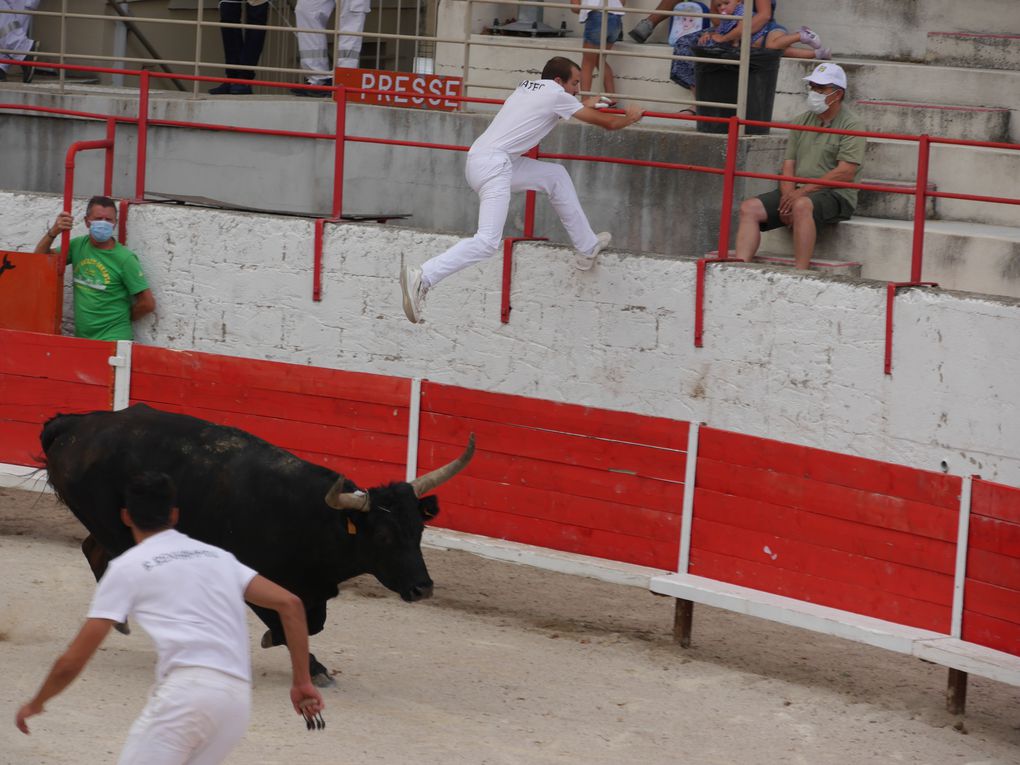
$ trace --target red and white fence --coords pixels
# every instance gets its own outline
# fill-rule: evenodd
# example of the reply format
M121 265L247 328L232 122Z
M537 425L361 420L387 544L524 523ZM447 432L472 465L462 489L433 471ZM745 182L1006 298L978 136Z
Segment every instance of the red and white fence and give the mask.
M0 329L0 482L17 484L31 467L40 465L39 428L55 413L117 408L139 402L240 427L367 486L417 475L455 458L472 432L477 433L477 455L464 473L443 490L442 509L430 538L433 544L644 587L687 601L708 603L917 655L958 671L977 673L1020 686L1020 489L730 432L692 423L463 388L421 380Z

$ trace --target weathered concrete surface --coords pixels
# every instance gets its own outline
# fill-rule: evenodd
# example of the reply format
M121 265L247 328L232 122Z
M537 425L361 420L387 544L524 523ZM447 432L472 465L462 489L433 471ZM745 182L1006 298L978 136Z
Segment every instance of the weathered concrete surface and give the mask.
M208 197L239 206L273 211L327 215L332 205L333 141L191 130L152 125L148 138L147 192ZM579 195L595 231L613 230L616 245L626 250L695 256L713 248L719 227L722 182L718 175L663 169L654 170L601 163L567 162ZM464 158L461 152L350 143L346 151L344 212L411 212L409 224L422 229L468 232L476 226L477 198L463 178ZM56 192L63 188L64 153L73 141L103 138L106 126L96 122L1 113L0 126L5 136L4 162L0 164L0 188ZM724 165L725 136L640 128L609 132L574 122L557 127L540 147L547 152L653 160L720 168ZM335 106L313 99L257 97L227 101L208 98L193 100L161 94L151 100L150 118L193 121L334 135ZM351 105L346 125L349 135L467 146L487 127L490 116ZM110 88L76 86L75 92L61 98L53 89L12 90L4 95L21 102L91 112L135 116L136 102ZM783 138L766 136L742 140L738 162L741 167L770 171L780 163ZM118 129L114 194L134 197L135 130L129 125ZM74 188L81 195L92 193L102 180L102 151L81 153ZM567 239L552 209L544 200L538 204L537 232L557 242ZM517 195L511 208L507 236L521 233L525 195ZM737 198L762 187L761 182L737 180Z
M326 235L323 302L311 302L312 223L308 220L145 204L131 209L129 244L140 253L160 305L156 317L138 323L137 337L145 343L387 374L427 377L440 382L704 422L718 427L931 469L945 461L952 472L1020 485L1020 332L1020 301L931 290L907 291L896 300L893 376L883 375L886 293L881 283L827 278L755 266L711 266L707 280L704 348L693 347L695 265L691 260L630 255L610 249L591 272L576 272L567 249L541 244L521 244L516 251L510 324L499 323L501 259L495 258L452 277L429 294L425 324L411 326L402 315L397 274L401 262L419 263L450 245L455 236L374 225L329 226ZM0 227L10 248L33 246L60 203L52 196L0 193Z

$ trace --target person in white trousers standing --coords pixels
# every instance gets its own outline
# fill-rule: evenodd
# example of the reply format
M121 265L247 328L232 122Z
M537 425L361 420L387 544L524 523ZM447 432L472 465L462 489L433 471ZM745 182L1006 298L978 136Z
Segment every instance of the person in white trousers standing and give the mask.
M16 51L11 53L0 53L0 59L15 59L21 61L32 60L32 52L36 47L36 42L29 36L33 17L23 13L0 13L0 48ZM37 10L41 0L0 0L0 11L32 11ZM34 67L22 67L22 82L30 83L34 76ZM8 64L0 64L0 81L5 81L7 77Z
M296 712L321 723L322 697L310 680L306 614L299 598L239 562L231 553L174 531L178 517L173 481L163 473L147 472L130 481L120 519L129 527L136 544L111 562L99 582L86 621L64 654L57 660L34 698L19 709L15 725L27 735L27 719L44 711L44 704L65 689L82 671L113 626L133 617L151 637L157 648L156 681L147 704L130 730L118 765L211 765L222 762L247 730L251 705L251 667L245 601L278 611L281 617L292 664L291 702ZM82 761L98 761L83 754Z
M336 42L335 68L358 68L365 20L370 10L370 0L340 0L338 25L339 35ZM309 71L306 82L313 85L332 85L332 70L329 64L327 35L318 33L296 32L301 68ZM296 27L326 30L329 19L337 5L336 0L298 0L295 10ZM295 95L319 97L328 96L330 92L299 89L293 89Z
M621 129L638 121L642 115L639 105L631 104L623 115L609 115L595 108L596 98L586 99L583 104L576 97L580 89L580 67L564 57L554 57L547 62L539 79L523 81L505 102L489 126L469 149L465 173L467 181L480 198L477 233L427 261L420 269L404 265L401 270L404 313L413 324L420 321L427 292L453 273L495 255L500 244L512 193L527 190L541 191L547 194L577 252L574 265L581 270L591 269L597 255L612 241L608 231L595 235L579 202L574 186L564 167L521 156L540 142L561 121L572 117L608 130Z

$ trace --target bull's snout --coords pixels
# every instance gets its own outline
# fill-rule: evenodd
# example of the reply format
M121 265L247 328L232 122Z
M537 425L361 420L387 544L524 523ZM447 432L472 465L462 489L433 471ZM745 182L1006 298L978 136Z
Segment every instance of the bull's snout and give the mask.
M433 583L430 582L413 586L402 595L403 599L408 602L414 602L432 597L433 593Z

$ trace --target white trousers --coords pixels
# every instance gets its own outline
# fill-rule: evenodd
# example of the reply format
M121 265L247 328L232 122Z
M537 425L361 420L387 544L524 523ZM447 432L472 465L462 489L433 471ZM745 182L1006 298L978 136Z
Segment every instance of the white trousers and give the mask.
M597 239L581 206L571 180L564 166L523 157L512 159L504 152L469 152L465 171L466 179L480 199L477 233L471 238L462 240L443 253L427 261L422 267L423 283L430 288L457 271L496 254L501 244L512 192L534 190L547 194L574 247L580 252L589 253L597 243Z
M29 36L32 21L33 17L27 14L5 14L0 14L0 49L12 49L21 53L0 53L0 58L6 58L22 60L31 48L33 41ZM0 0L0 10L10 10L17 11L37 9L41 0ZM0 64L0 70L7 70L9 65Z
M358 68L362 39L359 35L364 29L365 20L370 10L370 0L341 0L339 12L338 27L340 33L336 40L335 66L341 68ZM333 75L328 58L328 37L323 34L297 32L297 37L301 68L317 73L307 78L309 84L320 84ZM335 0L298 0L295 10L296 27L326 30L330 16L336 5Z
M212 669L201 667L185 667L172 670L151 691L149 700L130 730L117 765L215 765L222 762L243 736L248 725L251 708L251 688L248 682Z

